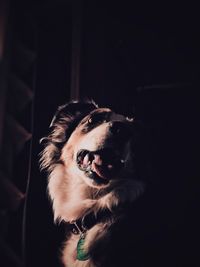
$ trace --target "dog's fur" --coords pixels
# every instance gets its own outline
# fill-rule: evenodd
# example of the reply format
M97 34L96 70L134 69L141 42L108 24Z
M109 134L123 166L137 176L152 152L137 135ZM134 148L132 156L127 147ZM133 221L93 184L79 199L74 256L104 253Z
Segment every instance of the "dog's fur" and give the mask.
M134 121L122 115L117 114L107 108L100 108L92 101L86 102L72 102L60 107L54 117L50 127L51 131L49 135L41 140L45 143L45 147L41 154L41 168L47 170L49 174L48 190L52 203L54 214L54 219L59 222L63 221L68 224L72 224L91 216L95 217L95 223L85 231L84 249L89 255L89 259L81 261L77 259L77 245L80 238L80 234L68 233L62 252L62 262L65 267L81 267L112 266L112 259L106 260L109 256L108 252L110 239L114 225L120 222L121 218L125 212L126 206L132 203L143 191L143 184L135 179L131 147L134 140ZM106 161L103 157L107 157Z

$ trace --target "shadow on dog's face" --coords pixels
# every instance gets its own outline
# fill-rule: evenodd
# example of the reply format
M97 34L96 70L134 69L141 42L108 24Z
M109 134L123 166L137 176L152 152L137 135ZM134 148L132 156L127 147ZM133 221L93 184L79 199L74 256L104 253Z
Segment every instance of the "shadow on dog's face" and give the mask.
M62 147L61 159L64 164L68 168L66 168L71 175L75 175L84 181L90 186L100 188L108 186L114 180L122 178L128 167L131 160L130 143L132 136L132 121L122 115L117 114L106 108L98 108L92 111L81 120L76 128L74 129L65 145Z
M58 166L63 166L67 176L85 183L91 187L100 188L106 187L112 184L112 182L121 179L132 171L131 144L134 132L133 129L133 120L121 115L115 113L111 110L107 108L100 108L92 101L86 102L71 102L65 105L59 107L54 117L50 126L51 133L40 141L46 146L41 154L40 163L41 161L41 169L46 169L50 174Z

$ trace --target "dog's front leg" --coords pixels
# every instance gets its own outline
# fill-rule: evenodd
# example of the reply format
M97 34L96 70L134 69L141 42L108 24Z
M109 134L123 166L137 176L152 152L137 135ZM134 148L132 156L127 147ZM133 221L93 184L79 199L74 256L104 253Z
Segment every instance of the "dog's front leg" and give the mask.
M143 183L137 181L129 180L124 180L122 183L122 181L107 194L102 197L96 204L97 205L99 209L106 208L110 210L111 211L116 207L121 204L127 203L131 203L136 199L137 199L140 194L144 191L144 187Z

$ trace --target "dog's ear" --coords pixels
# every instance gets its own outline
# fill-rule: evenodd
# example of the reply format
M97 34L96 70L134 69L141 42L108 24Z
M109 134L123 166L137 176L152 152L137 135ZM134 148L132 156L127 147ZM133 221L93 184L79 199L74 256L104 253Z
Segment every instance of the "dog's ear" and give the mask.
M51 122L50 127L51 127L55 126L57 122L62 121L63 116L64 117L67 117L79 119L89 113L93 110L99 107L98 106L93 100L90 101L82 101L84 102L78 101L73 101L61 106L59 106Z
M99 107L97 105L94 101L90 100L92 101L73 101L58 107L58 108L51 122L49 127L50 129L50 133L47 137L43 137L40 141L40 143L45 144L50 142L53 143L60 143L64 142L68 139L72 132L83 117L84 117L88 114L93 110Z
M73 101L59 107L54 116L52 121L50 125L50 133L45 137L40 140L40 143L44 145L44 150L40 153L40 157L41 169L46 169L50 170L51 166L59 161L61 150L63 146L67 141L71 134L82 118L98 107L93 101Z

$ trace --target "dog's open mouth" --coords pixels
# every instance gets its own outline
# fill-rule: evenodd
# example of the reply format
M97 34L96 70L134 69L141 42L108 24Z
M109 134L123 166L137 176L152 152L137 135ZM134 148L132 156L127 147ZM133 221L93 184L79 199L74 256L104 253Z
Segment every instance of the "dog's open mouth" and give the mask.
M96 151L80 150L77 154L77 164L80 170L84 171L87 177L94 179L96 183L101 184L107 184L112 177L123 167L124 162L121 158L120 152L116 150L109 148L105 149L104 149Z

